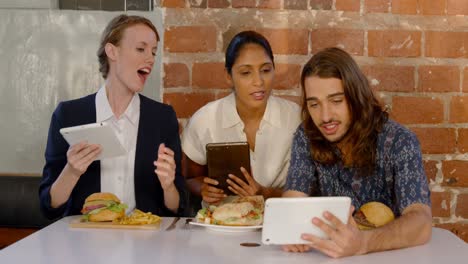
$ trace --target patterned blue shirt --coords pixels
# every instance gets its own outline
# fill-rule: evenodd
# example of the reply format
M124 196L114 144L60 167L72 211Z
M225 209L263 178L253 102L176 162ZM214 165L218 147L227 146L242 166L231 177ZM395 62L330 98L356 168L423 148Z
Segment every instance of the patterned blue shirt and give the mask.
M291 158L285 190L292 190L302 192L312 196L346 196L351 197L353 205L357 208L366 203L372 201L382 202L391 208L398 217L404 209L413 203L421 203L430 206L430 192L422 161L422 156L419 143L416 136L410 130L390 120L384 124L383 130L378 135L377 143L376 164L373 175L360 177L356 168L344 167L342 162L330 165L321 164L313 160L310 153L310 143L301 124L295 133L291 153Z

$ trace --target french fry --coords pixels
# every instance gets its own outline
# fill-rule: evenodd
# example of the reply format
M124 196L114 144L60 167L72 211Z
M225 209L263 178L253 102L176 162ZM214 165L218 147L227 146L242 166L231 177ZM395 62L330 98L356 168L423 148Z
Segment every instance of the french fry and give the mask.
M154 224L159 223L161 219L160 217L149 212L146 213L141 211L142 210L135 209L130 215L116 220L114 220L114 223L126 225L137 225Z

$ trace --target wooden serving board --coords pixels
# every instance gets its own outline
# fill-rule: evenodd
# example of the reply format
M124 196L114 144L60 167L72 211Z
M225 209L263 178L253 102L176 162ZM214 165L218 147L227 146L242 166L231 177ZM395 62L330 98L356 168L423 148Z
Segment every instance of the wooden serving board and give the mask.
M160 222L155 224L139 225L128 225L118 224L110 222L82 222L78 217L77 219L70 220L69 227L74 228L100 228L121 229L132 229L153 230L159 230L160 228Z

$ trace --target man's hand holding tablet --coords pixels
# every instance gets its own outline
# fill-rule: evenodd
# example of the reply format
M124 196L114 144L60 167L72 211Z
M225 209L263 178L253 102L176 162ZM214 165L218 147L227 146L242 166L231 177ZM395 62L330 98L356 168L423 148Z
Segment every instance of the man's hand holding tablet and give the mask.
M271 198L266 201L265 210L264 221L262 233L262 243L267 244L285 245L282 247L287 251L300 252L309 251L311 242L310 237L322 241L330 241L328 229L336 228L337 230L342 225L346 225L351 215L351 199L348 197L305 197L303 198Z

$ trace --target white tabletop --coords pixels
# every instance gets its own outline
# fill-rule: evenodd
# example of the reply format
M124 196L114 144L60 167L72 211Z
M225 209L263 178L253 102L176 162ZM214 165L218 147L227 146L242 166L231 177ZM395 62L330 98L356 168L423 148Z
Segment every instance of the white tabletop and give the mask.
M226 233L210 231L202 227L190 225L188 229L184 228L185 220L181 219L173 230L165 231L174 218L163 218L160 230L87 229L81 228L69 228L68 223L74 217L67 217L39 231L0 251L0 263L37 263L52 264L75 263L79 264L88 263L110 263L114 264L125 263L145 264L156 263L201 263L205 264L238 263L243 262L250 263L357 263L361 264L436 263L467 263L468 257L468 244L447 230L437 228L433 228L432 239L428 244L417 247L338 259L333 259L314 251L303 253L292 253L284 252L277 246L243 247L241 243L249 242L261 244L261 231L245 233Z

